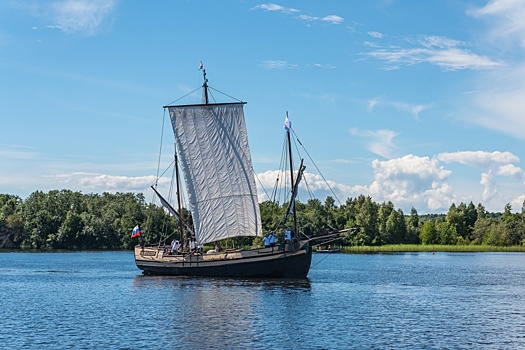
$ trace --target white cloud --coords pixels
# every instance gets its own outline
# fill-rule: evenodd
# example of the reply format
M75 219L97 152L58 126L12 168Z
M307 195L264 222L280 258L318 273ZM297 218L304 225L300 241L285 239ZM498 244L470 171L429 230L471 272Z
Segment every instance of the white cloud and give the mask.
M391 201L400 207L413 206L417 208L423 206L431 210L435 210L447 208L451 204L454 199L452 189L445 181L452 172L441 167L437 159L431 159L427 157L420 157L412 155L407 155L403 157L386 161L374 160L372 164L374 171L374 180L369 188L370 195L377 201Z
M324 179L319 175L305 172L302 189L308 184L309 189L321 200L334 191L338 199L343 201L351 197L355 197L362 194L371 196L375 202L390 201L407 213L412 206L420 212L427 213L446 212L452 203L466 202L470 201L481 202L489 211L500 211L509 201L515 209L521 208L525 195L517 195L512 193L504 193L498 182L498 177L503 176L521 181L525 178L522 169L510 163L518 160L511 152L467 152L443 153L433 158L416 156L411 154L387 160L373 160L371 166L373 173L373 180L368 184L359 184L351 186ZM472 188L462 192L462 179L459 179L457 190L449 182L456 182L453 172L443 166L441 162L449 163L454 162L480 169L480 182L481 187L479 193L472 192ZM284 181L290 176L273 170L258 175L259 180L263 183L265 188L273 188L277 180ZM353 132L365 136L367 132L355 130ZM268 199L264 194L260 193L260 200ZM302 202L309 198L300 198Z
M262 4L254 7L251 9L260 9L268 11L273 11L285 13L287 14L300 12L299 10L291 8L287 8L276 4L270 3L266 3L268 4Z
M289 63L289 62L281 60L269 60L261 62L261 66L266 69L270 70L275 69L293 69L298 67L298 65Z
M469 108L461 114L461 117L468 122L479 125L487 129L497 131L521 139L525 139L525 119L523 116L523 96L525 96L525 64L521 64L517 66L495 71L490 74L485 74L479 78L478 86L472 87L476 92L468 95Z
M384 129L378 130L360 130L352 127L349 131L352 135L364 138L367 142L367 149L372 152L382 157L387 158L391 158L393 155L393 153L397 148L394 143L393 140L398 134L391 130Z
M380 39L384 37L385 36L381 33L373 31L369 31L371 32L366 33L370 36L374 38Z
M512 164L506 164L501 166L500 166L497 173L499 175L511 177L519 179L521 179L524 177L524 173L522 169Z
M147 191L150 186L155 183L155 175L133 177L81 172L72 172L70 173L66 173L46 176L51 182L65 186L72 189L90 192L121 192L136 191L143 192ZM168 179L160 179L159 182L163 184L170 181Z
M82 33L86 35L92 35L99 31L102 26L107 20L116 7L118 0L54 0L54 1L34 3L29 5L25 4L19 6L23 9L30 12L34 17L42 18L48 23L42 27L52 29L57 29L69 34L78 33ZM35 25L34 29L39 28Z
M115 7L116 1L108 0L65 0L63 1L57 1L51 5L54 11L54 14L57 26L61 28L61 30L67 33L82 32L89 34L94 33Z
M313 65L314 67L328 69L334 69L337 67L331 64L321 64L317 63Z
M481 175L481 179L480 183L484 188L483 194L482 195L482 199L484 202L488 202L495 198L497 194L498 188L497 182L495 180L492 170L487 171L489 172L483 173Z
M519 158L510 152L504 152L496 151L491 153L482 151L459 151L461 152L447 153L442 153L437 155L437 159L449 163L455 162L466 165L476 167L482 169L488 169L519 161Z
M525 47L525 2L521 0L490 0L485 6L468 12L471 15L475 17L484 19L491 21L490 38L492 42L501 45L501 40L507 40L511 42L517 42L523 47Z
M431 107L428 105L414 105L406 103L396 102L394 102L393 105L400 110L403 111L407 112L413 115L416 120L419 120L419 114L425 110L429 109Z
M514 211L522 212L521 211L525 202L525 194L523 195L521 195L512 200L511 203L510 203Z
M367 109L370 113L374 108L379 102L379 99L371 99L368 101L368 105Z
M323 17L319 20L333 24L339 24L343 22L345 20L341 17L336 15L331 15Z
M31 147L15 145L6 145L0 144L0 158L2 158L5 166L5 162L11 160L23 160L34 159L38 156L38 152L35 152Z
M329 15L322 17L301 14L296 17L301 20L310 22L313 21L320 21L328 23L338 25L336 24L341 24L345 19L337 15ZM264 4L258 5L251 9L258 10L258 9L275 12L280 12L286 14L296 14L301 11L293 8L282 7L284 6L271 3Z
M523 179L523 171L518 167L512 164L519 161L519 158L510 152L501 152L497 151L493 152L475 151L464 151L452 153L442 153L437 156L437 159L449 163L454 162L477 168L482 170L480 184L484 187L482 198L486 205L495 199L500 197L499 192L499 185L496 175L510 177L519 179Z
M434 36L420 36L415 43L416 47L409 48L397 47L379 47L373 51L366 53L366 56L378 59L389 63L389 69L396 69L402 66L407 66L425 63L429 63L440 67L446 70L455 70L470 69L474 70L487 69L503 66L501 62L494 61L487 57L478 55L460 47L463 43L449 38Z
M468 95L468 100L460 103L469 102L460 116L464 120L481 126L487 129L500 132L521 139L525 139L525 118L523 118L523 96L525 96L525 64L523 64L523 57L525 46L525 2L520 0L490 0L483 6L467 13L483 21L487 24L486 34L482 32L480 36L486 42L480 42L477 46L485 46L505 57L509 61L507 65L481 75L471 88L475 92Z

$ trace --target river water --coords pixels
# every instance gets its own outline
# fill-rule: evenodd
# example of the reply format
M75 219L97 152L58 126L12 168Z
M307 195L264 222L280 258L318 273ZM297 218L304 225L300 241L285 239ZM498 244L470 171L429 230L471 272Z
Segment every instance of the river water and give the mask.
M525 253L425 253L356 255L350 254L314 255L308 281L296 281L158 277L143 276L134 264L132 252L83 252L79 253L0 253L0 347L10 349L339 349L525 349Z

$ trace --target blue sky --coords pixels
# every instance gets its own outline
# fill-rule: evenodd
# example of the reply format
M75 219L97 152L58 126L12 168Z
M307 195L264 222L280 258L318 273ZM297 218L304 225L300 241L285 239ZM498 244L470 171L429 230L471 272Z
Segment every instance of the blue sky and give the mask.
M148 194L156 173L164 106L202 85L199 61L204 63L211 86L247 103L245 110L255 173L271 188L280 156L284 117L287 110L294 129L341 200L365 193L378 202L391 201L407 214L413 205L420 213L446 212L452 203L481 203L490 211L502 211L507 202L518 212L525 198L524 171L525 108L525 2L520 0L460 0L280 1L275 3L256 1L188 1L8 0L0 2L0 192L26 197L35 190L68 189L85 193L97 192L138 191ZM315 187L316 177L308 182Z

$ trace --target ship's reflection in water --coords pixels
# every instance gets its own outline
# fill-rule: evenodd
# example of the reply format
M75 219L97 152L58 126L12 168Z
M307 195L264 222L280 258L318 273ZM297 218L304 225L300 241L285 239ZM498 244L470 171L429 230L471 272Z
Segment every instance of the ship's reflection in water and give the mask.
M165 319L165 336L171 338L170 342L201 347L221 344L227 348L241 348L246 346L248 341L251 345L266 343L276 333L274 328L285 327L278 332L290 327L280 323L287 322L287 315L291 317L288 321L296 320L296 310L303 308L302 302L305 296L311 293L311 285L308 279L301 280L221 278L154 276L140 276L135 277L135 287L148 290L147 294L153 294L152 298L159 299L159 293L165 295L161 313Z

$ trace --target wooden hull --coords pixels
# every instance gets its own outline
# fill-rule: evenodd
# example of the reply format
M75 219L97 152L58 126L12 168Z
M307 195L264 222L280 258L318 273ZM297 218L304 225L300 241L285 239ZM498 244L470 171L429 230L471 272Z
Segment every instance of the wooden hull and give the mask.
M303 241L299 250L291 251L286 247L274 247L245 250L228 250L220 253L202 254L168 255L162 247L146 247L136 246L134 251L136 265L144 274L155 275L190 276L225 277L285 278L290 279L305 279L310 269L312 251L307 241Z

